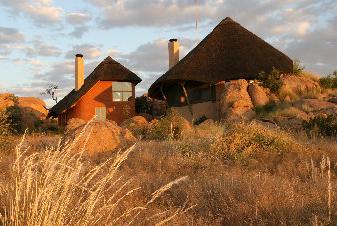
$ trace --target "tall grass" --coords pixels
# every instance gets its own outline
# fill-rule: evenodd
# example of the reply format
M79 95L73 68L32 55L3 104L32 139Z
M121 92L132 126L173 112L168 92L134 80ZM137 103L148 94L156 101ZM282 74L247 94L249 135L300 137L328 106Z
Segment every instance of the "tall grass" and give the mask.
M30 138L25 138L17 150L17 156L11 169L8 183L3 183L2 170L5 164L0 157L0 212L2 216L0 222L5 225L129 225L307 225L336 225L337 220L336 189L337 180L336 175L337 146L335 141L321 138L315 140L306 138L304 133L289 134L277 128L265 126L259 123L249 123L225 124L215 123L196 126L192 133L184 133L177 139L139 141L137 145L119 154L110 153L93 160L87 159L81 150L70 150L79 145L70 145L61 150L56 144L54 149L43 150L33 154L29 154L32 150L26 146ZM186 175L190 178L185 185Z
M115 157L110 157L100 164L93 164L83 156L84 149L74 152L72 143L62 149L58 146L49 148L41 152L29 154L29 147L25 146L25 134L16 149L14 162L10 170L12 177L4 187L4 205L0 219L0 224L17 226L26 225L115 225L162 223L170 220L189 209L186 205L173 211L168 211L164 213L155 215L153 211L149 211L153 203L163 194L176 185L187 180L187 177L181 177L156 190L150 197L150 201L143 204L132 199L133 195L141 190L141 187L136 187L132 184L133 179L124 178L120 171L124 163L135 149L133 146ZM84 131L80 136L85 135Z

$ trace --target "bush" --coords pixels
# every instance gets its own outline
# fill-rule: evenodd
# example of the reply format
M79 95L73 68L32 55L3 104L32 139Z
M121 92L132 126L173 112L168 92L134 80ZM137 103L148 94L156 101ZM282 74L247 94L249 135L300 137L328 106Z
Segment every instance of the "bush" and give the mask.
M21 110L18 106L18 97L12 95L8 97L10 98L9 99L13 101L14 105L8 107L0 112L0 135L5 136L12 134L16 134L21 133L23 132L22 117Z
M323 77L319 79L319 84L320 82L321 87L328 89L335 88L337 88L337 70L333 72L333 74L326 76L328 77Z
M170 111L167 115L163 117L159 120L154 122L155 123L150 123L148 130L145 135L145 138L148 139L162 140L171 139L176 139L180 138L183 132L190 128L189 122L178 113L179 112L174 111Z
M280 78L281 78L281 73L277 69L273 67L273 69L270 74L267 74L264 72L259 73L258 78L258 79L261 83L263 87L268 88L273 92L276 93L278 92L283 84L283 83Z
M11 106L0 112L0 135L7 136L5 135L16 134L23 132L22 128L21 111L19 107L15 106Z
M294 139L288 134L282 131L274 129L270 129L258 124L254 123L247 124L239 123L240 124L229 125L223 134L223 135L216 138L215 139L211 147L211 151L215 157L216 156L230 160L238 160L245 161L251 158L253 158L264 152L273 153L280 156L288 152L296 152L304 148Z
M301 64L300 60L295 59L293 62L293 75L297 75L297 76L301 74L302 74L303 71L305 67L302 65Z
M11 125L10 121L9 116L6 110L2 110L0 113L0 136L6 136L10 134L11 132Z
M313 118L312 118L308 121L303 121L303 126L306 130L309 135L313 133L317 133L323 136L336 137L337 135L337 116L335 115L318 115Z
M137 97L135 100L135 105L136 111L138 114L141 113L152 114L151 109L151 99L149 97L145 96L140 96L142 97Z
M278 104L274 102L270 102L265 105L261 106L259 106L255 107L255 111L257 115L263 117L261 116L265 116L271 113L276 112L280 108Z
M11 132L15 134L18 134L23 132L22 117L21 111L19 107L15 105L14 106L8 107L6 110L8 117L9 123L10 121Z

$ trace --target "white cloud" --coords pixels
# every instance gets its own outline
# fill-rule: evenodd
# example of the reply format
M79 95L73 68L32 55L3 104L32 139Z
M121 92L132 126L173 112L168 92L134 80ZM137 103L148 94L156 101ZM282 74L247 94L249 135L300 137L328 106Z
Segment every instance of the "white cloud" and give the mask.
M160 73L165 72L168 68L168 40L161 38L141 45L133 51L128 53L122 53L114 49L110 50L110 54L111 54L121 61L128 67L133 70L154 73ZM180 45L180 58L184 57L195 43L195 40L185 39L179 39Z
M77 38L82 38L84 34L88 31L89 31L89 26L75 26L72 32L69 33L69 35L74 37Z
M1 27L0 25L0 55L7 56L11 54L14 50L22 48L21 47L21 43L24 42L24 35L16 29L15 28ZM7 58L2 58L5 59Z
M76 25L82 25L90 21L91 20L91 16L87 13L83 13L77 12L78 13L74 12L76 13L68 13L66 16L66 20L69 24Z
M81 45L77 45L73 46L72 50L68 51L66 54L66 58L74 58L76 54L83 54L85 58L90 59L98 58L102 53L99 47L97 47L91 44L83 44Z
M283 24L275 27L271 29L273 35L286 35L291 34L289 35L303 36L307 34L309 30L310 26L310 22L304 21L300 22L294 22L290 24Z
M308 33L307 32L310 26L310 23L308 22L302 22L298 24L298 32L300 35L304 35Z
M11 43L20 42L24 40L24 35L21 33L16 29L15 28L3 27L0 26L0 44L9 43Z
M52 56L60 56L62 53L61 49L58 48L54 46L52 46L40 40L35 40L31 43L34 44L23 49L23 50L29 58L30 57L43 56L47 57Z
M55 7L52 2L53 1L47 0L36 0L32 1L28 0L0 0L0 4L6 8L10 10L10 12L14 15L22 14L33 20L36 25L41 26L49 24L55 24L60 22L62 18L63 9L59 7Z
M194 19L197 6L186 1L179 1L165 0L159 1L145 0L141 1L131 0L116 1L100 0L86 0L101 9L102 15L97 19L101 27L106 28L126 26L160 26L179 25L179 23L185 23L189 21L192 22ZM209 4L202 3L202 14L206 14L209 18L214 10Z

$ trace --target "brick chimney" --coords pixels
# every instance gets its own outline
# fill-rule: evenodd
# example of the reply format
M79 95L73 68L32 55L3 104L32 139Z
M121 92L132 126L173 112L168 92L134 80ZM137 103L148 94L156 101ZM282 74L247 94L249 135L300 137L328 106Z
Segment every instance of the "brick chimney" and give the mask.
M76 54L75 61L75 91L77 91L81 88L84 83L84 59L82 54Z
M180 47L179 43L177 39L170 39L168 44L169 56L169 68L171 68L176 65L179 61L179 47Z

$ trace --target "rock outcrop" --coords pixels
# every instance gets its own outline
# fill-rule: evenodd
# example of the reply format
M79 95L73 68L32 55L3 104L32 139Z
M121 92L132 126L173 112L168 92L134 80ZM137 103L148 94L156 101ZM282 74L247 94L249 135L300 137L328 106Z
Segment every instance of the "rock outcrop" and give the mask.
M148 123L147 119L145 117L141 116L135 116L131 118L124 121L121 125L121 127L128 128L126 127L133 126L146 126Z
M248 88L248 81L241 79L239 80L235 80L225 83L224 91L220 98L219 102L220 108L220 113L221 117L220 118L229 120L234 119L249 119L253 117L254 113L253 108L254 106L250 97L247 90Z
M136 137L144 135L148 128L148 123L147 119L141 116L135 116L131 118L124 121L121 125L121 127L130 130L133 134Z
M262 87L255 83L251 83L253 84L249 84L248 88L248 92L252 102L255 107L266 105L269 101L268 93L269 93L267 89Z
M286 75L281 78L283 84L279 92L279 95L282 100L286 100L291 101L298 99L300 98L298 97L311 97L315 96L319 94L321 90L320 86L318 82L310 78L302 76Z
M66 132L61 142L61 146L65 148L70 148L75 152L79 152L83 150L86 155L90 156L94 156L101 153L104 153L120 149L126 148L134 144L137 140L128 129L122 128L118 126L115 122L111 121L92 121L87 124L83 124L78 127L74 126L74 129L70 129Z
M26 129L27 128L31 129L35 128L37 120L44 120L48 112L46 108L46 105L44 101L38 98L32 97L16 97L15 95L8 93L3 93L5 94L0 94L0 111L5 110L11 107L17 107L19 110L21 117L20 122L22 125L22 129Z
M314 114L314 113L333 114L337 114L337 104L322 100L316 99L301 99L303 100L296 101L294 104L295 107L305 112Z
M12 94L8 93L3 93L5 94L0 94L0 110L3 110L9 107L16 106L17 106L21 109L22 113L35 115L34 116L39 119L44 119L46 116L48 112L46 108L46 105L44 101L38 98L32 97L17 97Z

